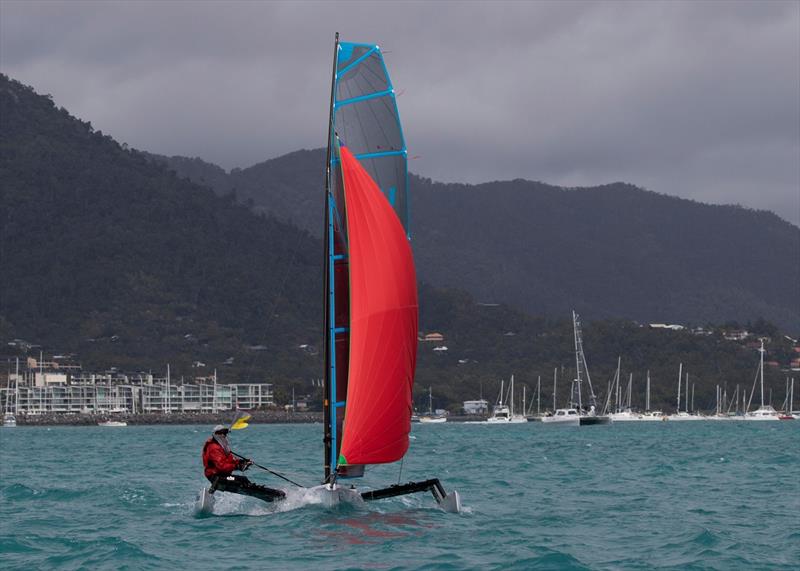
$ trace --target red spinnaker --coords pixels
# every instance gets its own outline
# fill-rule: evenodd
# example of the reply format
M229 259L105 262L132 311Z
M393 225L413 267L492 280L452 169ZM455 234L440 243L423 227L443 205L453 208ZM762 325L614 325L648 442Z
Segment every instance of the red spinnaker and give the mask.
M350 273L350 350L347 404L339 463L353 465L386 463L400 460L408 449L418 329L418 300L412 251L405 232L394 210L376 183L348 149L342 145L340 152L347 212L348 250Z

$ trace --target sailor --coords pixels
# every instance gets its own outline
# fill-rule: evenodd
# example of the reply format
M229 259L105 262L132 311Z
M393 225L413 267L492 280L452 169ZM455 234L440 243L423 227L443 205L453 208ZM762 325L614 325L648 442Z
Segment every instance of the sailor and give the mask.
M228 440L229 427L218 425L213 428L212 437L205 442L202 453L205 477L212 483L209 491L213 494L216 490L253 496L268 502L285 497L284 492L253 483L245 476L232 474L234 470L244 471L254 464L251 459L239 459L231 452Z

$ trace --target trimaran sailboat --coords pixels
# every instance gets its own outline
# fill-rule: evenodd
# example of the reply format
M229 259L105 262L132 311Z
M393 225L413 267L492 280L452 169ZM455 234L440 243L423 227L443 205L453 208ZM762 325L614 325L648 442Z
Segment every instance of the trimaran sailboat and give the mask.
M325 187L324 355L325 360L323 415L324 473L323 483L313 489L326 505L382 499L429 490L445 511L460 512L460 497L457 491L447 494L438 478L393 485L377 490L360 491L341 480L363 476L366 465L399 462L408 451L412 410L412 391L416 363L418 324L418 294L408 226L408 191L407 154L394 91L380 48L376 45L342 42L336 33L330 98Z

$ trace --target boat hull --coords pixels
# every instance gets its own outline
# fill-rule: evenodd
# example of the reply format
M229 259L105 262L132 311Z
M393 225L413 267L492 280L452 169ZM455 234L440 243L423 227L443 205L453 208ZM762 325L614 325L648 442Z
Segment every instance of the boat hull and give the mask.
M580 416L580 426L601 425L607 425L612 423L611 418L604 416Z
M197 497L195 507L195 513L199 515L208 515L212 513L215 502L214 495L210 493L210 488L207 486L202 488Z
M567 426L580 426L580 421L579 417L558 417L552 416L550 417L542 417L541 422L548 425Z

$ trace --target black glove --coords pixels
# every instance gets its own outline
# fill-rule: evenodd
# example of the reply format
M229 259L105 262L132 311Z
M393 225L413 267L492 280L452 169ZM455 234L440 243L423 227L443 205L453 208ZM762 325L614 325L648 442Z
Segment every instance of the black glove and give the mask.
M252 460L248 459L242 459L240 462L240 471L246 471L249 467L253 465L253 464Z

